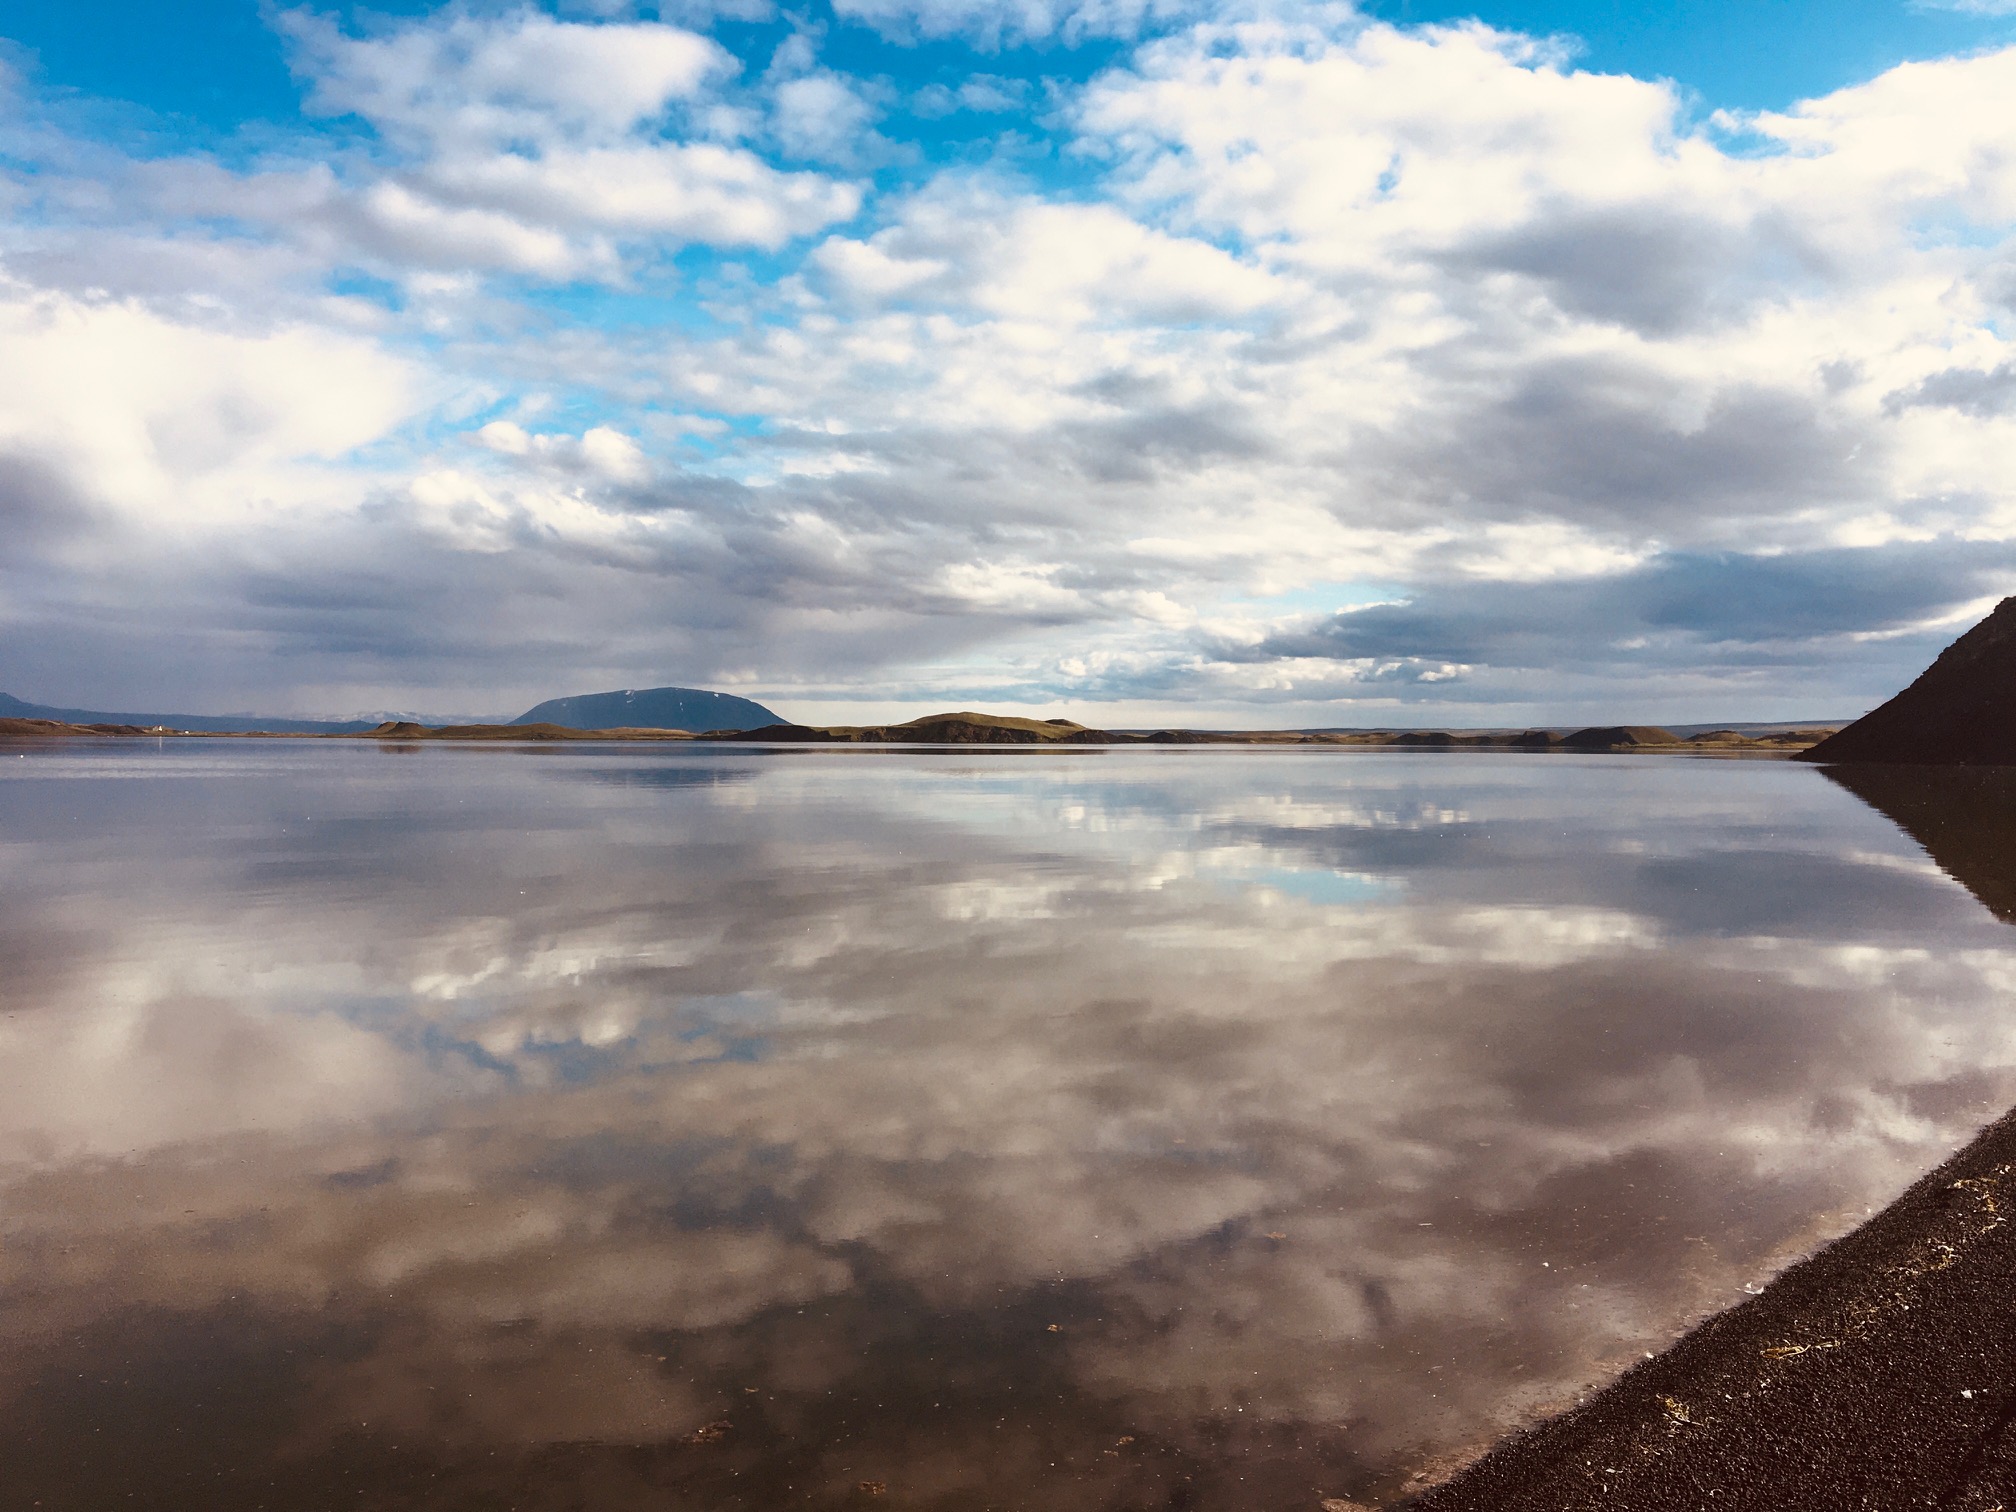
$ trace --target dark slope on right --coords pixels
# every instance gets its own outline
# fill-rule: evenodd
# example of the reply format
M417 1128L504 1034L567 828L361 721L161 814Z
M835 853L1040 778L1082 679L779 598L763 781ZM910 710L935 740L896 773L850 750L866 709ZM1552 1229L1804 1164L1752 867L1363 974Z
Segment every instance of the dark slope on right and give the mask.
M2005 598L1990 615L1946 649L1924 673L1900 694L1796 758L1824 763L1924 764L1985 766L2016 765L2016 597Z

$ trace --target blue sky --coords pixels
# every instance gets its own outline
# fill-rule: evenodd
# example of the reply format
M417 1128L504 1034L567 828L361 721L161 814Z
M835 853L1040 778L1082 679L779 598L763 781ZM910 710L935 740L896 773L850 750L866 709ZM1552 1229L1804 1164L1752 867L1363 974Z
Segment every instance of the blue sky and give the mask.
M1864 80L1896 64L2006 44L2016 36L2016 5L1932 6L1885 0L1686 0L1654 6L1608 0L1468 5L1437 0L1386 0L1364 7L1367 14L1398 24L1446 23L1474 17L1507 30L1573 39L1579 64L1594 70L1673 79L1712 106L1768 110ZM83 7L40 0L6 0L0 7L0 33L29 54L40 84L91 99L124 102L188 123L199 132L231 132L250 122L285 123L298 120L299 89L268 19L274 7L256 0L180 0L173 5L111 0ZM1085 72L1074 51L1107 61L1118 49L1110 38L1069 50L1053 42L979 55L962 43L934 48L890 42L869 28L856 28L835 47L854 66L885 70L902 79L960 71L991 55L1003 73ZM384 0L377 4L321 7L354 18L423 16L440 8L423 0ZM724 24L719 33L739 51L776 40L779 22ZM642 6L642 14L679 19L674 8ZM575 15L609 14L600 7L576 7Z
M2016 581L2015 361L2016 3L1279 5L1250 0L855 0L792 10L763 0L318 6L214 0L76 7L0 0L0 646L0 687L43 702L341 713L394 708L498 714L559 693L670 681L728 688L812 719L982 703L1123 723L1465 723L1850 714L1881 698Z

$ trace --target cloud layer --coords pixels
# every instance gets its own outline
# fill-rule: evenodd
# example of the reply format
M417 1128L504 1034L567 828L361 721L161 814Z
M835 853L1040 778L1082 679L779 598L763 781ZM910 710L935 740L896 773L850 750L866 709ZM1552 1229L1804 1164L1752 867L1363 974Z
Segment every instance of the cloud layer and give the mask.
M688 16L688 24L455 8L362 30L304 8L277 19L304 101L299 123L230 145L146 151L87 132L20 75L9 86L0 319L13 333L0 410L0 511L24 522L0 562L11 692L104 706L179 687L175 702L307 712L418 704L501 708L578 687L679 681L749 688L805 717L959 700L1275 724L1857 713L2011 582L2011 353L2015 52L1915 63L1773 114L1700 113L1668 84L1579 71L1550 44L1477 26L1396 27L1331 7L843 5L819 25ZM972 71L921 81L906 41L983 48ZM1047 72L1046 51L1100 40L1104 66Z

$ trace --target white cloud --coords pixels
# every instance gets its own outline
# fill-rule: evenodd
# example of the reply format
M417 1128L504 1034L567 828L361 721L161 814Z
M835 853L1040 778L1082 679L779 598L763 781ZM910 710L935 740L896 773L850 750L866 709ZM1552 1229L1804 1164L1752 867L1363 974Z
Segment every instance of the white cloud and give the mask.
M691 522L678 510L640 516L628 507L622 491L645 480L649 465L634 440L601 426L578 437L528 434L509 422L492 422L476 438L489 451L527 463L524 475L482 473L444 465L423 472L378 504L409 527L454 551L487 555L544 550L585 557L607 568L649 570L658 558L683 546Z
M812 261L848 295L871 300L926 293L938 302L995 316L1057 324L1094 322L1119 325L1236 319L1268 304L1282 306L1302 290L1201 240L1176 237L1151 229L1110 206L1053 204L953 186L947 193L914 201L903 209L901 222L864 240L833 238L814 252Z
M1872 245L1883 252L1914 226L1906 217L1936 207L1978 225L2005 224L2016 217L2016 126L2001 107L2016 87L2016 48L1974 57L1898 65L1870 82L1802 103L1789 112L1761 114L1748 122L1759 132L1786 145L1788 155L1761 163L1758 175L1793 208L1827 228L1830 244L1846 248Z
M432 500L360 515L354 560L405 550L408 527L456 551L399 558L416 591L552 594L548 573L574 574L552 654L608 644L620 615L640 669L675 646L692 672L1011 690L1036 700L1064 674L1083 695L1264 701L1322 695L1530 700L1537 614L1616 652L1616 688L1805 687L1739 662L1848 668L1846 633L1889 635L2005 585L2016 500L2006 469L2016 180L2016 51L1912 65L1781 112L1692 123L1669 85L1576 71L1543 44L1476 25L1402 29L1338 8L1247 8L1181 26L1173 12L1128 11L1160 32L1083 87L982 73L918 97L919 114L1053 103L1049 116L1019 115L988 163L920 171L889 81L847 75L795 31L752 81L692 31L456 11L355 36L314 17L291 21L320 108L357 112L380 136L312 163L304 150L232 168L194 155L137 162L58 139L0 253L54 298L192 330L286 333L405 374L406 392L457 396L440 433L460 436L534 393L565 396L573 439L382 445L342 485L359 500ZM1687 672L1675 658L1709 632L1693 576L1712 560L1733 580L1772 560L1877 583L1865 623L1759 619ZM1038 37L1120 24L1118 10L944 6L858 13L916 35ZM1412 609L1327 632L1310 630L1305 588L1341 582L1404 587ZM522 283L599 280L648 297L576 306L525 296ZM35 363L63 367L56 345L26 347L20 435L63 436L35 405ZM329 296L323 281L359 267L397 284L396 300ZM262 542L271 572L311 575L328 546ZM1663 631L1618 596L1637 581L1680 595ZM1067 158L1069 189L1016 169L1016 142ZM1493 641L1454 607L1453 584L1489 598ZM113 487L108 474L59 464L81 500ZM601 431L637 449L593 467L585 436ZM767 255L669 262L688 243ZM224 444L193 423L160 456ZM858 182L790 163L859 161ZM918 660L927 639L964 670Z
M283 14L283 23L298 47L296 63L310 81L310 106L330 114L357 114L384 131L431 145L456 142L491 146L582 135L620 137L660 119L675 101L691 100L710 79L734 71L734 59L714 42L693 32L660 24L585 24L560 22L530 11L496 21L457 13L364 38L348 35L329 19L297 10Z
M1270 20L1205 26L1144 47L1132 66L1093 82L1079 110L1088 149L1115 154L1136 196L1173 203L1178 214L1276 248L1283 258L1338 270L1377 270L1386 258L1440 249L1564 204L1673 202L1720 162L1713 147L1675 131L1676 100L1668 86L1624 77L1566 72L1528 39L1475 25L1409 30L1359 21L1347 13L1323 23Z
M490 207L535 225L602 228L612 232L650 233L684 241L771 248L852 215L860 200L856 189L809 174L780 173L747 152L702 143L553 151L533 161L510 153L430 165L421 180L444 199Z
M674 136L684 110L689 138L712 118L711 90L735 72L736 61L706 37L667 25L562 23L532 12L486 18L455 12L363 36L351 35L327 18L294 11L283 16L313 108L328 114L355 114L376 128L390 156L238 176L205 165L170 162L144 171L168 201L233 216L308 240L326 255L390 265L509 271L552 280L621 277L624 240L771 248L849 217L860 206L860 188L812 173L781 171L746 149Z
M137 526L176 529L227 526L261 510L343 499L349 481L329 467L419 414L432 385L420 369L364 340L309 326L247 331L170 320L135 302L85 300L14 287L0 291L0 342L9 354L0 368L0 453L34 458L60 471L83 497L118 510Z
M562 232L492 209L442 203L398 182L380 181L354 196L339 194L332 198L324 224L349 232L350 248L397 265L444 269L476 268L518 272L557 280L592 271L609 271L614 259L605 243L571 238Z
M910 111L925 118L943 117L962 110L980 114L1002 114L1020 111L1026 107L1033 93L1030 81L1021 78L975 73L963 80L956 90L942 84L933 83L914 93L909 100Z
M832 72L820 70L778 83L774 94L773 129L784 152L792 158L848 163L857 160L865 147L880 140L871 130L878 111L847 81Z
M583 472L610 482L631 483L642 481L649 471L645 455L634 439L608 426L591 427L577 438L563 434L532 434L513 421L501 420L488 423L476 432L475 440L488 450L508 457L537 459L561 471Z

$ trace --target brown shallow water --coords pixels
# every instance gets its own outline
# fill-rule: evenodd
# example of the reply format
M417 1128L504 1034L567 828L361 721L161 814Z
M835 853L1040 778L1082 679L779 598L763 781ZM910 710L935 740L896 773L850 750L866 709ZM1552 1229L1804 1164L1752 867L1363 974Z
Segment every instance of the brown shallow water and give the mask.
M999 753L464 749L133 741L19 748L0 762L0 1508L709 1508L1275 1509L1390 1500L1424 1471L1600 1381L1891 1197L2016 1098L2009 932L1886 817L1812 768L1681 759L1223 750Z

